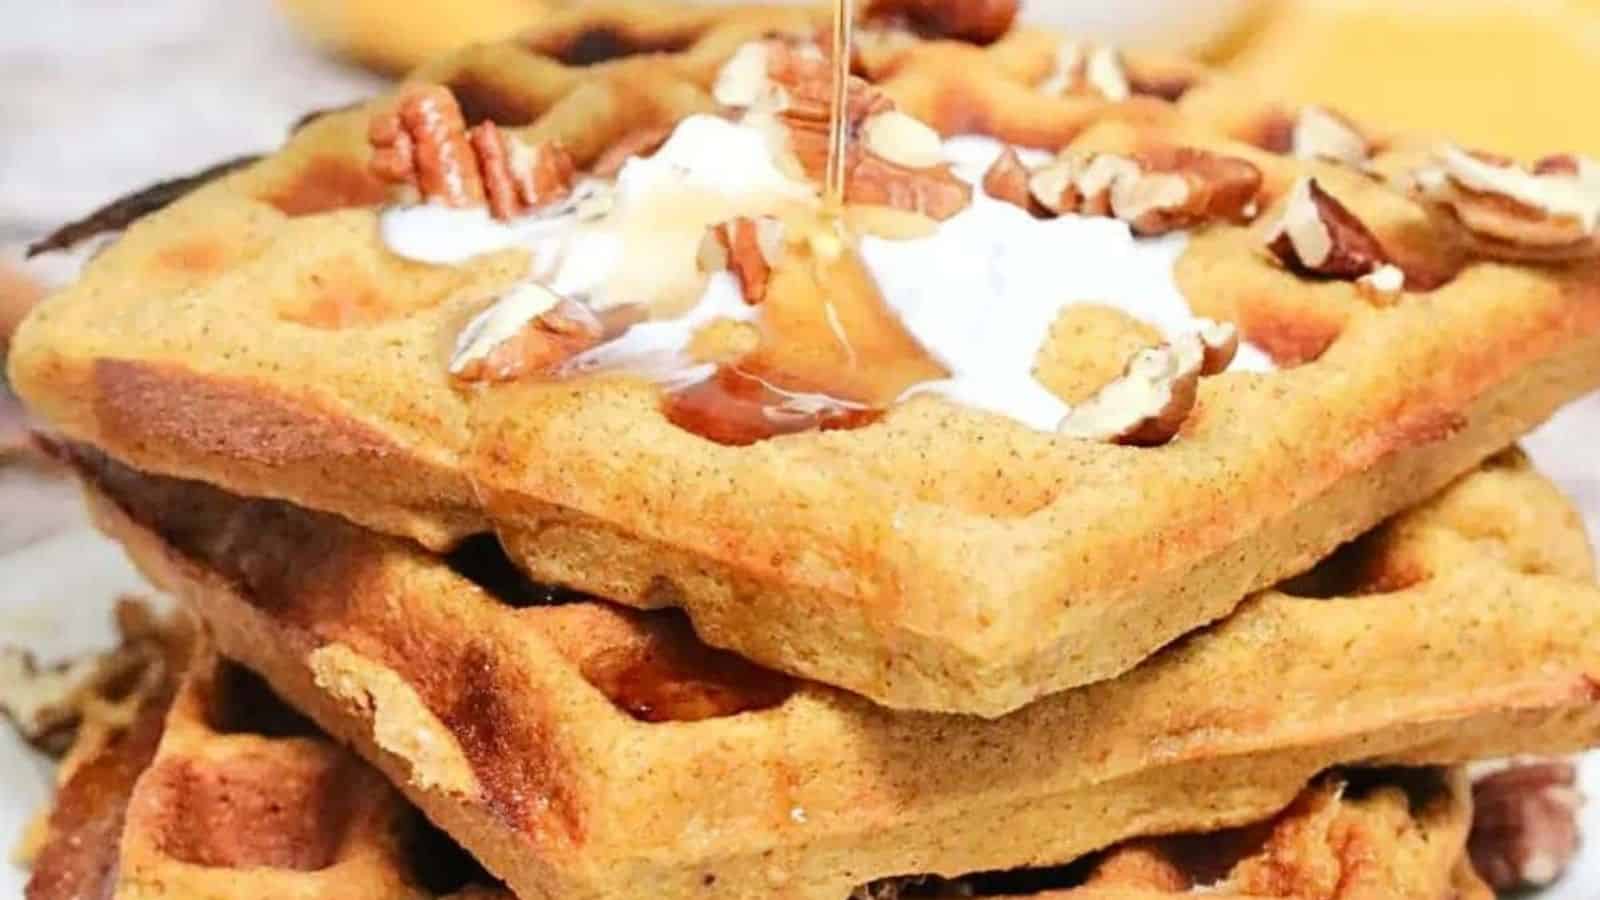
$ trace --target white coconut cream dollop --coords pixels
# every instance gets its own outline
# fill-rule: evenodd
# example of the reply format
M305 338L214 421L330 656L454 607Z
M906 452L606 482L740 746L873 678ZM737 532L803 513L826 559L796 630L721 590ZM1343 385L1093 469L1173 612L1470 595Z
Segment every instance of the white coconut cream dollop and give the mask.
M696 267L697 249L707 227L731 218L820 206L816 186L792 178L778 166L766 131L709 115L687 118L654 156L629 160L613 185L584 181L566 203L511 222L495 222L484 209L454 209L433 205L392 208L381 215L381 236L395 253L420 262L455 265L480 255L520 246L532 254L529 278L595 309L638 303L650 311L650 319L567 363L566 372L626 371L677 388L710 377L714 368L687 358L696 331L716 320L753 321L761 311L744 303L734 279L722 272L707 279ZM1069 409L1032 376L1035 361L1062 309L1080 302L1114 307L1173 336L1201 328L1176 283L1173 270L1187 237L1135 238L1125 223L1109 218L1066 216L1043 221L982 191L982 178L1005 145L986 137L960 137L944 142L944 154L958 176L976 186L972 204L925 237L907 240L863 236L859 250L886 303L917 342L950 372L950 378L913 387L907 394L936 393L960 403L1004 415L1039 430L1054 431ZM1242 345L1234 368L1270 370L1270 360L1256 348ZM1035 165L1049 156L1024 150L1024 161Z

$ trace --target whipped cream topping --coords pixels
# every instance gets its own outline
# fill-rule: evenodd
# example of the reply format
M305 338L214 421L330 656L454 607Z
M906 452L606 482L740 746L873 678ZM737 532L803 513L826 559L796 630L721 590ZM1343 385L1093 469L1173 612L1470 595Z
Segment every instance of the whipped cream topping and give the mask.
M1054 430L1070 408L1032 376L1036 359L1061 311L1076 302L1110 306L1156 327L1171 337L1199 329L1205 323L1190 310L1174 278L1174 266L1188 243L1184 234L1139 240L1124 222L1109 218L1067 215L1042 221L1011 204L994 199L978 189L970 206L925 238L898 241L864 236L860 250L886 301L917 340L952 373L949 379L913 387L912 393L929 392L1010 417L1039 430ZM977 185L1005 145L990 138L960 137L945 144L957 176ZM1242 344L1233 368L1259 371L1272 367L1267 357L1256 348Z
M744 302L736 280L724 271L708 278L696 269L696 251L707 227L737 216L820 208L818 189L780 170L766 131L708 115L687 118L653 157L631 159L611 185L589 180L561 205L506 224L491 219L486 210L425 205L390 209L382 215L381 236L397 254L425 263L458 264L481 254L522 246L533 256L528 278L595 309L639 303L651 318L568 362L565 374L622 371L677 389L714 375L715 366L692 361L687 351L698 330L717 320L755 321L761 310ZM900 241L866 235L858 249L885 302L916 341L950 373L950 378L913 387L906 396L927 392L1011 418L1038 430L1054 431L1070 409L1032 376L1035 361L1062 309L1077 302L1112 306L1175 337L1205 324L1191 312L1174 279L1174 265L1187 243L1183 235L1137 240L1124 222L1072 215L1042 221L983 192L980 182L1005 145L986 137L959 137L944 142L943 154L957 176L977 186L972 204L925 237ZM1258 349L1243 344L1234 368L1268 370L1272 364ZM1048 153L1021 150L1030 167L1051 159Z
M699 300L688 312L678 317L635 324L619 337L575 357L565 365L564 374L576 375L597 372L624 373L649 380L669 389L686 387L711 377L715 372L715 364L687 362L685 352L699 330L717 321L754 322L758 316L758 308L746 303L738 283L732 274L724 271L713 274Z
M390 208L381 215L381 238L397 255L430 264L460 264L481 255L518 247L528 250L534 259L528 277L598 310L633 303L679 311L693 304L705 285L696 265L696 251L706 228L727 219L815 201L815 188L787 175L777 167L764 132L702 114L684 120L653 157L630 159L612 185L593 180L580 183L566 202L510 222L496 222L485 208L451 208L434 204Z

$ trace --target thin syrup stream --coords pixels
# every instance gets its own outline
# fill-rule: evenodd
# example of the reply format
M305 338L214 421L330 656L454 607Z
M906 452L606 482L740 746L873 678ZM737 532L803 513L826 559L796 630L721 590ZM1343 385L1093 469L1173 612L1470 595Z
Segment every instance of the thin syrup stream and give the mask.
M834 11L832 35L833 91L830 119L828 162L825 173L825 207L831 211L842 210L844 203L848 132L847 103L853 46L854 0L834 0Z

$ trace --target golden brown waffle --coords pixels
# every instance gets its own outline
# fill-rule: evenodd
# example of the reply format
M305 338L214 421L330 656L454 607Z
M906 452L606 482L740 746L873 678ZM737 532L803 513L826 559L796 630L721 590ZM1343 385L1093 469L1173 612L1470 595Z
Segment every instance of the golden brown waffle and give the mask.
M509 900L509 894L425 823L394 789L278 701L255 676L201 648L174 695L171 685L135 717L112 725L108 740L84 732L50 817L57 827L48 835L27 900L106 896L122 900L224 896L235 898L453 897L462 900ZM1157 898L1205 885L1209 896L1229 898L1302 896L1337 884L1345 896L1469 900L1487 897L1463 857L1472 808L1463 774L1429 770L1349 772L1320 779L1273 820L1231 831L1133 842L1061 869L989 874L957 882L915 878L874 883L851 895L874 900L1032 894L1065 900ZM127 810L118 827L91 827L83 805ZM99 881L65 878L72 870Z
M195 898L350 898L508 897L477 866L431 828L381 776L316 731L315 727L279 702L256 677L201 647L186 671L171 673L164 690L150 694L133 715L81 734L48 818L46 835L27 889L27 900Z
M1000 714L1042 695L1117 675L1186 631L1227 615L1244 596L1301 570L1388 515L1419 502L1600 379L1600 300L1595 262L1536 267L1466 259L1402 193L1350 167L1291 159L1241 141L1277 146L1289 128L1283 108L1185 64L1129 57L1149 93L1115 105L1087 96L1047 97L1036 89L1054 64L1057 38L1022 30L987 48L935 41L870 41L859 66L904 108L949 133L988 132L1027 146L1123 149L1145 142L1182 141L1250 159L1264 174L1264 204L1256 226L1210 225L1194 232L1176 275L1196 313L1231 320L1288 368L1274 374L1228 373L1206 380L1180 440L1156 450L1115 447L1049 435L933 398L915 398L859 431L796 434L746 447L716 446L661 415L657 388L625 379L522 383L458 392L447 377L448 349L465 322L524 273L526 257L511 251L458 267L425 267L390 254L373 227L382 189L366 172L368 121L382 105L326 116L301 130L281 154L205 188L140 224L23 326L11 371L21 394L58 429L147 471L211 481L239 494L287 499L440 548L492 527L532 576L642 607L683 606L703 639L775 668L856 691L892 707ZM706 85L735 48L763 32L800 33L816 25L813 13L584 4L515 42L470 49L417 75L452 86L470 121L491 118L533 139L560 138L584 166L626 137L712 107ZM1262 252L1264 232L1296 176L1308 172L1360 217L1425 289L1377 307L1351 282L1296 277ZM1041 380L1072 396L1113 376L1139 341L1126 321L1104 334L1068 315L1038 359ZM1372 168L1396 176L1419 157L1405 140L1385 140ZM603 31L615 60L572 51Z
M1353 546L1285 591L1256 595L1230 620L1185 640L1122 678L1049 698L1000 720L889 712L837 689L788 679L697 643L677 612L638 613L523 582L489 540L473 542L444 562L401 542L276 502L238 500L208 487L136 474L88 450L73 453L102 527L122 541L150 577L182 597L207 620L222 651L263 673L277 691L379 767L441 826L524 896L612 897L646 883L661 897L700 896L712 885L727 897L841 897L859 883L913 872L947 876L1060 862L1137 835L1213 830L1257 820L1283 807L1321 769L1348 762L1431 765L1526 752L1565 752L1600 740L1600 600L1577 514L1514 453Z

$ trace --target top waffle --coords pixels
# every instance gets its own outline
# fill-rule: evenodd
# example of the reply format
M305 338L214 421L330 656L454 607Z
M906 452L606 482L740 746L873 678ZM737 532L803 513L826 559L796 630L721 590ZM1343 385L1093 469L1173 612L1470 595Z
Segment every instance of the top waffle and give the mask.
M1600 380L1594 181L1589 164L1559 157L1532 171L1398 137L1366 133L1321 110L1284 108L1183 63L1123 55L1020 29L985 47L873 27L864 38L843 238L815 225L814 136L807 125L817 12L587 4L510 43L471 49L420 72L399 96L312 121L282 151L143 220L20 329L11 366L17 389L58 428L141 468L295 501L440 548L492 528L533 576L645 607L683 606L706 641L893 706L997 715L1048 693L1111 676L1441 486ZM1212 372L1232 337L1243 336L1235 371ZM414 185L392 189L369 173L372 136L383 173ZM540 162L547 194L505 159ZM947 136L989 135L931 146L915 117ZM1064 152L999 157L1002 144ZM603 285L580 263L607 260Z

